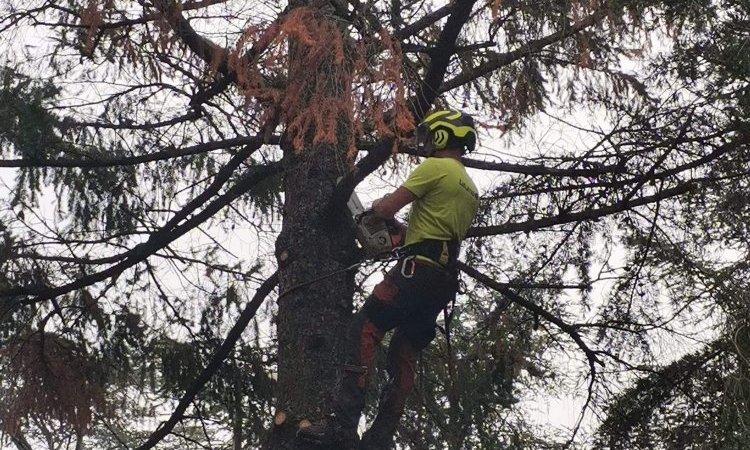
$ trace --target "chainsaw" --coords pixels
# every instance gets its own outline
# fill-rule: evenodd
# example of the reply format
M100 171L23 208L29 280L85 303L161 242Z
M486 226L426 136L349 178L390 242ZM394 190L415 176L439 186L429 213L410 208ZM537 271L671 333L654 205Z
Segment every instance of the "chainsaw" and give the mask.
M356 238L368 258L381 260L391 257L392 250L401 245L402 240L401 225L394 219L387 220L377 217L372 209L365 209L354 191L346 204L353 218L356 225Z

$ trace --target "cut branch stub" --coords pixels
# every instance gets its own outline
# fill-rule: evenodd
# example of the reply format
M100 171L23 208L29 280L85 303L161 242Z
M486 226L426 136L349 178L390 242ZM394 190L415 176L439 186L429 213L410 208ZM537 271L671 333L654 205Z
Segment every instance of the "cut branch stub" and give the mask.
M308 419L304 419L300 421L298 425L298 429L303 430L308 428L312 426L312 424Z
M274 418L273 422L276 427L283 425L286 421L287 417L287 414L283 411L277 411L274 417Z

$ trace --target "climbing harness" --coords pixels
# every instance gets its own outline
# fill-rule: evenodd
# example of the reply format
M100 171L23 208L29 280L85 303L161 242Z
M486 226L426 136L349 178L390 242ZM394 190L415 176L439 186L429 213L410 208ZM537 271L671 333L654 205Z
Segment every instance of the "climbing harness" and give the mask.
M339 274L347 272L369 262L379 261L384 265L394 261L401 261L400 273L405 278L412 278L416 270L416 256L423 256L439 264L447 270L454 270L457 259L458 245L457 241L426 240L406 246L393 247L387 252L383 252L374 256L369 255L365 258L344 268L327 273L312 279L292 286L280 294L279 299L296 290L313 284ZM440 264L445 260L446 264Z

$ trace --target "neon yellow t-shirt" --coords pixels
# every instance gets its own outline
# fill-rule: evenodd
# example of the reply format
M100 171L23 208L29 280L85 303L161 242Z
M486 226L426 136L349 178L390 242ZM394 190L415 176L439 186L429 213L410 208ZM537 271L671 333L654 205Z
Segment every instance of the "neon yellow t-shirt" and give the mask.
M417 197L411 207L405 241L406 246L426 239L453 240L461 241L465 236L478 209L479 203L478 190L460 161L452 158L430 157L420 164L402 185Z

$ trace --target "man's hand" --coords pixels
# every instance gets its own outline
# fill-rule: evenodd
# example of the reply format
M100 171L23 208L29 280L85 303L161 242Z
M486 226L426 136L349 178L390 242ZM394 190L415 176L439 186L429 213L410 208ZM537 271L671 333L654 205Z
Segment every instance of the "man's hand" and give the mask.
M399 221L395 219L386 219L385 222L389 232L394 247L400 247L405 242L407 228L404 224Z
M403 187L399 187L398 189L380 199L374 201L372 208L376 216L383 219L393 219L394 215L402 208L416 199L416 196L409 190Z

